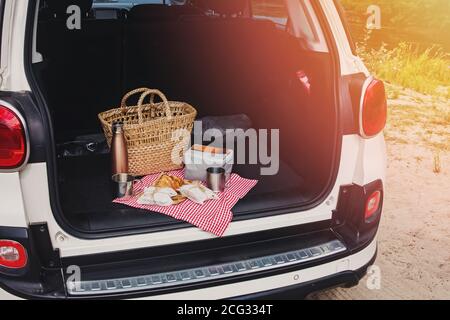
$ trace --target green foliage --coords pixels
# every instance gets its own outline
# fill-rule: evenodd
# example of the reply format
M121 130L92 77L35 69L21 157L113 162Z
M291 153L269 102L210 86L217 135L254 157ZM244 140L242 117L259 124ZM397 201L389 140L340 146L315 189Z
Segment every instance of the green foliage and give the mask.
M346 10L349 20L357 34L353 34L357 40L359 54L363 59L370 70L382 79L423 93L442 96L450 98L450 56L448 52L450 45L450 38L448 34L450 27L450 0L340 0ZM376 31L365 31L366 14L367 8L373 4L380 6L382 15L382 30Z
M439 47L432 47L422 52L415 49L413 45L405 43L400 43L398 47L390 50L383 46L378 49L370 49L362 45L358 46L359 55L361 56L370 70L383 80L427 94L443 96L450 98L450 70L449 55L445 53Z

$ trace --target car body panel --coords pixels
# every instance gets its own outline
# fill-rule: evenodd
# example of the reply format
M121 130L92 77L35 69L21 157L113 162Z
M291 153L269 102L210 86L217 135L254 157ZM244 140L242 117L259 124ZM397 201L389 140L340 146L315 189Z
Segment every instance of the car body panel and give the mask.
M24 205L24 199L21 187L19 173L15 172L16 173L0 173L0 213L1 225L11 227L26 227L28 224L26 217Z
M368 77L370 74L360 58L353 54L344 26L334 2L329 0L320 0L320 2L334 37L336 45L338 49L341 73L342 76L360 73L364 73Z
M13 173L0 173L0 226L26 227L30 224L46 223L48 227L50 239L54 249L59 250L60 257L68 257L152 247L201 240L211 239L212 235L194 228L100 239L83 239L70 235L55 220L50 203L47 166L45 162L29 163L22 171ZM343 135L340 163L337 177L331 192L323 203L310 210L244 221L233 221L225 235L226 237L259 231L330 220L333 212L336 208L341 185L355 184L361 186L380 179L385 185L386 169L386 153L384 137L380 134L372 139L363 139L357 134ZM377 245L375 239L370 245L361 251L344 259L302 270L254 280L153 297L164 299L207 299L236 297L275 289L315 280L342 272L359 269L374 257ZM32 91L26 75L24 62L26 20L29 1L13 1L7 0L5 4L5 17L3 21L3 29L1 65L2 74L1 91ZM319 0L330 27L339 56L341 77L362 74L369 77L369 73L360 59L354 55L348 42L343 25L333 1ZM15 297L0 288L0 298L13 298ZM33 55L33 61L39 61L39 56Z

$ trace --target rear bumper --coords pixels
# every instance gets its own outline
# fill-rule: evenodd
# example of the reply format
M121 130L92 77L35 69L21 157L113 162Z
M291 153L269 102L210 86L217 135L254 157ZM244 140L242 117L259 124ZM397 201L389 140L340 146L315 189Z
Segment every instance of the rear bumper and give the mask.
M368 267L374 263L377 255L377 241L375 238L367 247L356 253L346 257L312 267L300 270L252 280L233 283L225 285L149 297L142 297L139 299L193 300L234 299L301 299L312 293L329 288L340 286L351 286L356 285L365 274Z
M352 287L358 285L359 281L365 276L369 267L374 264L377 256L376 252L372 259L365 265L358 270L346 271L315 280L309 282L262 292L231 298L234 300L294 300L307 298L311 294L319 291L337 287Z
M139 299L189 300L235 299L239 300L254 299L301 299L314 292L337 286L351 286L356 285L365 274L368 266L372 265L375 260L377 253L377 241L375 238L370 244L361 250L347 256L340 257L322 264L318 264L311 267L278 274L271 276L255 278L251 280L236 282L227 284L177 292L167 294L147 296L140 296ZM0 285L0 299L19 299L24 297L22 295L16 296L13 291L2 289Z

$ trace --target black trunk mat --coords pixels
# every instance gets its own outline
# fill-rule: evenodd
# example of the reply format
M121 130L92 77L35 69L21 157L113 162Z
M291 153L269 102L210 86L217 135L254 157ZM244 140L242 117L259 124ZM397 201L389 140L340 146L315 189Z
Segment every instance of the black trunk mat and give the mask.
M162 214L133 208L118 204L112 203L112 190L109 155L97 155L86 157L79 157L59 159L59 189L61 206L65 217L73 227L90 232L103 232L121 229L160 227L167 227L172 225L185 223ZM288 206L306 201L303 179L285 163L280 162L280 169L278 174L274 176L260 176L259 165L236 165L233 171L245 178L252 178L260 180L255 188L232 209L235 217L268 209Z

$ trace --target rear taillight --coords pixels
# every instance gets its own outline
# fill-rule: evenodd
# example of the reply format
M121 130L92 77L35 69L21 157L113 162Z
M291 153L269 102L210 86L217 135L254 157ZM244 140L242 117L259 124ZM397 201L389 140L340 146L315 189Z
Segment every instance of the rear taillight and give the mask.
M381 199L382 195L381 191L375 191L367 198L365 206L365 222L369 222L373 219L375 215L379 210L381 203Z
M25 161L27 152L26 139L26 134L23 122L19 115L10 108L0 104L0 169L6 170L15 169L23 165Z
M363 94L360 113L360 134L365 138L370 138L375 136L383 130L386 124L387 116L387 101L385 89L383 82L373 78L367 79L367 83Z
M0 240L0 267L11 269L20 269L24 268L27 264L28 259L27 257L27 253L24 247L19 243L15 241L9 240Z

